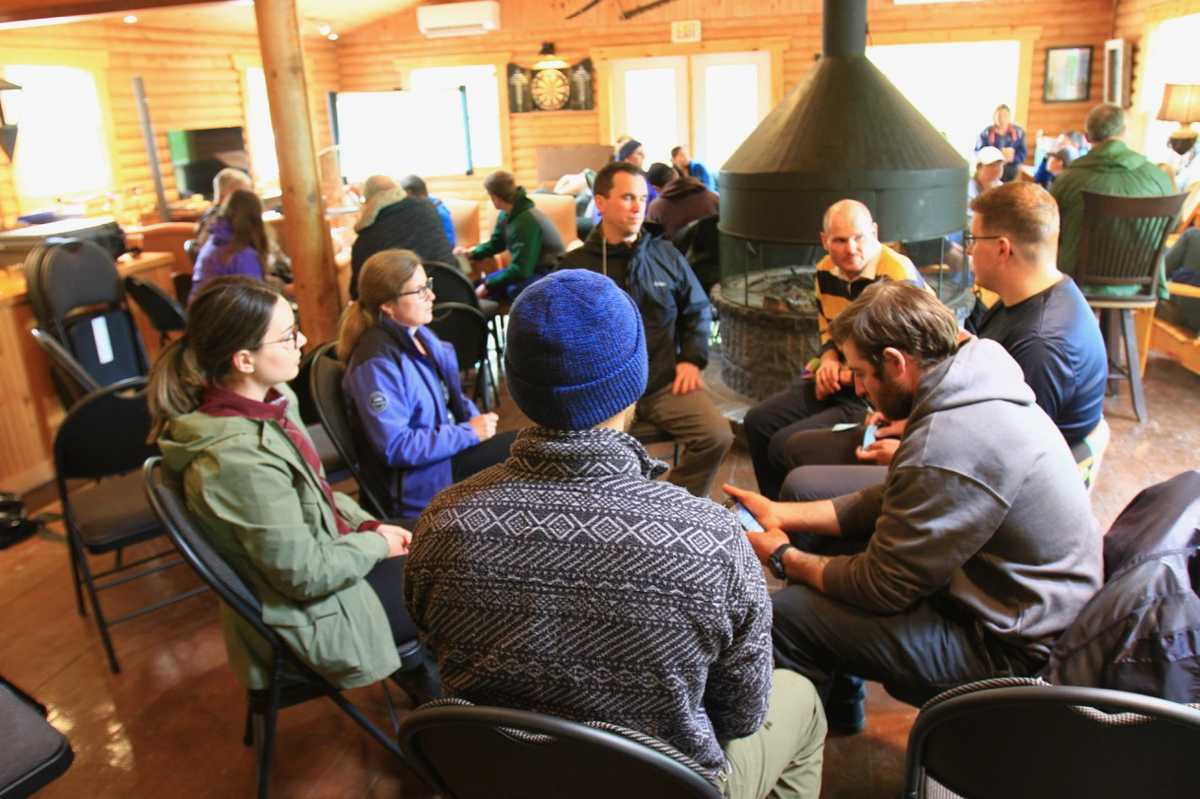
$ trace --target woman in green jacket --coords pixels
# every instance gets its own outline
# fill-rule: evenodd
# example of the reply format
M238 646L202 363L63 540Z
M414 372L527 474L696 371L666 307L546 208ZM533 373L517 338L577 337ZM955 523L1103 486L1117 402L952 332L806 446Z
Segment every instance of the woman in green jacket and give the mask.
M344 689L369 684L404 669L403 685L419 700L438 693L436 675L420 653L402 663L396 647L417 637L403 600L403 569L411 532L373 519L349 497L331 490L286 383L297 375L304 340L287 301L270 285L241 276L213 280L191 303L185 334L165 349L151 372L149 394L153 426L167 468L182 478L187 506L222 557L244 579L262 603L263 619L313 668ZM231 667L249 688L267 688L269 655L265 642L231 610L222 606L222 619Z

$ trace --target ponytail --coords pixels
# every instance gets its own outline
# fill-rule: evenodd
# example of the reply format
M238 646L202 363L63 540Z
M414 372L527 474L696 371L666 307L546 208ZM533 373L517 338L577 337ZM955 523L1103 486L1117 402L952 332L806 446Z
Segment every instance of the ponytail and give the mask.
M147 443L153 443L161 436L172 418L194 411L200 404L206 381L205 377L188 345L186 335L168 344L151 369L147 394L152 423Z
M208 281L189 306L187 324L184 334L164 348L151 370L147 392L151 420L150 443L162 436L172 418L195 411L200 405L207 387L219 382L232 370L232 356L240 350L254 350L261 346L276 307L282 296L278 289L262 281L243 276L227 276Z
M348 362L358 342L364 333L375 324L375 319L358 300L350 302L343 312L339 324L339 329L336 350L337 358L344 363Z
M337 347L337 356L343 363L348 362L356 345L364 333L378 322L382 305L396 298L421 265L420 257L410 250L388 249L374 254L366 260L358 277L359 298L348 306L341 317Z

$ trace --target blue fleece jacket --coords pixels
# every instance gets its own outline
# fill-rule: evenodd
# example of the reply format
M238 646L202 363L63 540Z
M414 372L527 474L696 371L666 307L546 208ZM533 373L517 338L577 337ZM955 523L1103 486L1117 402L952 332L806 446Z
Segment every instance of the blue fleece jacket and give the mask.
M418 516L435 494L452 483L452 456L480 442L468 421L480 412L462 392L457 361L453 348L423 326L415 331L428 355L419 354L406 328L386 319L365 332L354 349L342 384L364 444L362 468L375 478L373 484L388 486L387 515L400 519Z

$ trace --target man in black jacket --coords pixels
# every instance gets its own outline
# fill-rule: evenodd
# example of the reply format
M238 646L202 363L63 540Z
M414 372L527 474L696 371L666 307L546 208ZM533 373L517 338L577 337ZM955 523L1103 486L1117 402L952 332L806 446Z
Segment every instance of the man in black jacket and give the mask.
M683 453L667 479L701 497L708 497L716 474L733 441L732 429L708 396L700 373L707 364L711 314L709 302L685 259L670 242L643 229L648 193L646 180L638 168L626 162L611 162L598 173L594 185L595 202L603 218L583 246L561 257L561 268L586 268L609 276L632 296L642 316L650 362L647 389L637 404L638 423L631 433L646 423L665 431L683 446Z
M375 174L364 183L364 205L355 228L358 235L352 246L350 293L352 299L357 299L357 277L364 263L372 254L387 249L406 249L414 251L424 261L436 261L454 266L457 262L443 229L441 220L435 207L426 197L410 196L389 177Z

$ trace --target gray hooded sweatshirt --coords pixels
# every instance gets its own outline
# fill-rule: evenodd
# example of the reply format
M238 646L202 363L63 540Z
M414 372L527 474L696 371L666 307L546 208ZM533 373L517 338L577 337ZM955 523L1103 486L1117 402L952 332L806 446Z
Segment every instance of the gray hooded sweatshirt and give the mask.
M929 369L919 382L907 428L883 484L833 500L844 537L872 536L865 553L831 559L823 573L826 594L882 616L902 612L920 600L936 595L979 621L985 631L1031 657L1044 660L1057 635L1067 627L1102 583L1102 538L1072 455L1054 424L1038 406L1015 360L995 341L970 339L950 358Z

